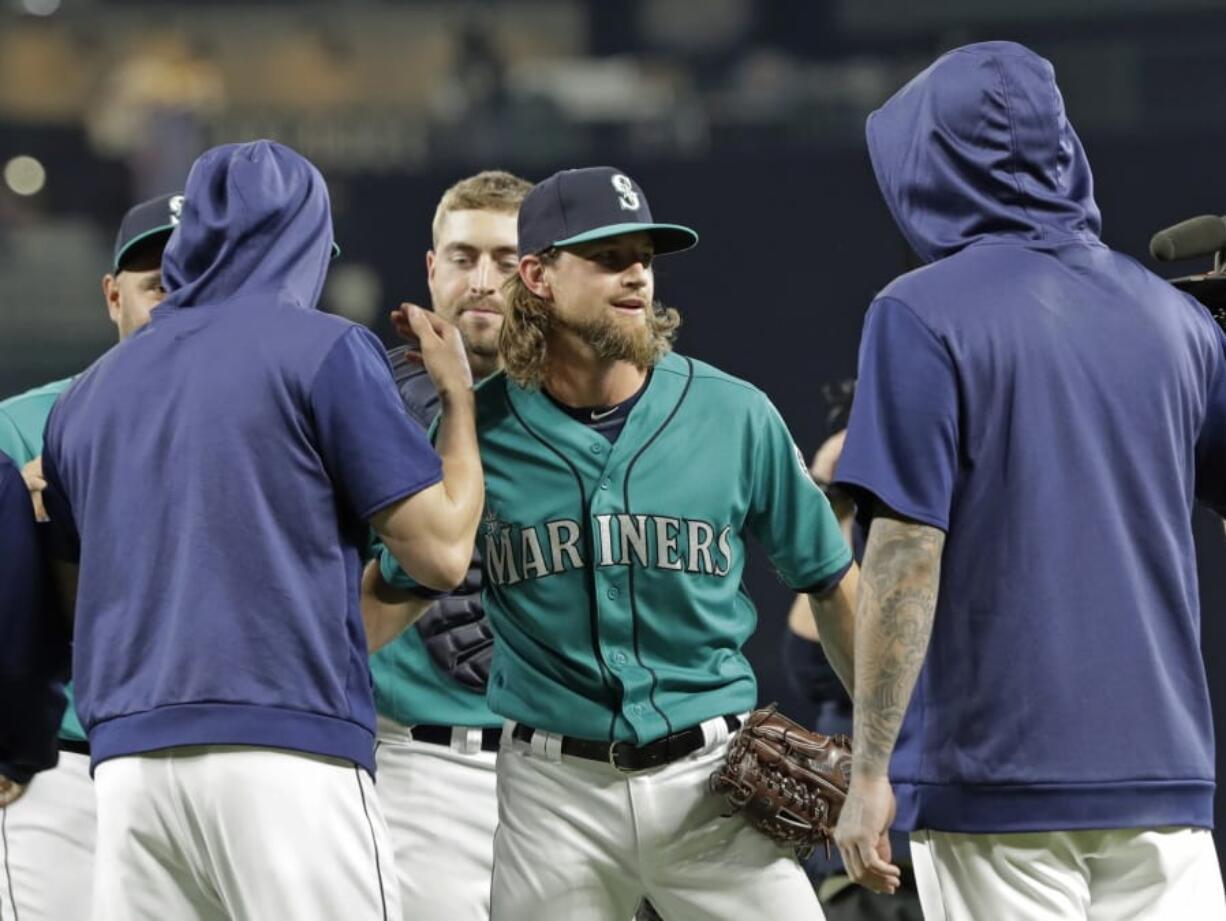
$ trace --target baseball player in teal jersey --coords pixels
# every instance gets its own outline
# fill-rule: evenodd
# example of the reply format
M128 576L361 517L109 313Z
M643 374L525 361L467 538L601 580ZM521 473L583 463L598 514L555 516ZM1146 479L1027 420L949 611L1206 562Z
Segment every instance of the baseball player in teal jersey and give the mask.
M725 811L707 784L743 714L757 703L756 679L740 648L755 628L756 612L741 583L748 535L757 538L787 585L812 597L826 628L849 632L854 569L828 502L812 481L781 417L761 391L706 364L670 352L678 315L654 302L653 257L695 245L693 230L653 221L642 190L623 173L606 167L561 172L535 187L522 204L518 221L519 273L510 283L500 349L505 368L477 390L478 430L487 491L482 535L485 610L496 638L487 702L505 721L497 768L499 816L491 900L493 921L537 921L542 918L626 920L645 895L665 919L822 918L820 906L795 857ZM387 620L399 620L386 584L413 590L395 559L385 551L365 587L371 610L385 602Z
M494 834L498 819L494 768L501 720L484 701L492 640L480 607L480 561L477 557L466 586L433 604L421 621L370 658L379 720L376 755L380 798L393 843L404 919L415 921L485 921L488 917ZM516 213L531 184L505 172L487 171L457 182L441 197L433 222L433 245L425 261L434 311L459 328L474 376L485 377L498 368L497 345L503 311L502 284L517 268ZM439 412L439 398L429 375L400 348L389 354L406 409L426 428Z
M4 810L4 834L0 838L0 856L8 872L0 875L0 903L22 920L89 918L96 814L86 738L73 705L70 684L69 699L60 733L60 753L57 768L37 774L20 797ZM158 197L135 206L125 215L118 233L111 272L103 276L102 287L110 317L122 340L148 322L149 314L165 295L161 279L161 253L178 219L182 198L177 194ZM41 493L44 486L40 461L45 423L58 396L73 382L71 378L55 381L0 402L0 449L20 465L38 513L42 518Z

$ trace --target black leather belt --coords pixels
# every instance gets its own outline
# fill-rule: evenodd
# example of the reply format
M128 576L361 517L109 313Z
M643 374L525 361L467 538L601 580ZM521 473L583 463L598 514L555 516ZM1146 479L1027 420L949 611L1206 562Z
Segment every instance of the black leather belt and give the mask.
M89 756L90 754L90 747L88 741L78 741L61 738L58 741L58 750Z
M456 727L440 725L413 725L411 729L412 740L450 747L452 742L454 727L467 732L469 727ZM481 750L489 752L498 752L500 745L502 728L482 728L482 737Z
M565 755L607 763L622 771L634 772L647 770L674 762L702 748L707 742L701 725L696 725L638 747L626 741L597 741L566 736L562 738L561 753ZM512 733L514 739L530 743L537 730L517 722ZM730 732L736 731L741 723L739 717L726 714L723 718Z

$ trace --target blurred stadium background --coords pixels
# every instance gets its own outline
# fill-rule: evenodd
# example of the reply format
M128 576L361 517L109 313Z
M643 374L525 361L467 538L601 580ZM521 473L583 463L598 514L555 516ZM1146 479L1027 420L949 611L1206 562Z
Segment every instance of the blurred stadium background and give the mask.
M537 180L564 166L612 164L638 178L658 218L690 223L704 236L698 251L659 264L659 292L685 316L680 348L759 383L778 404L807 454L824 436L820 384L853 375L860 322L874 291L905 267L908 255L876 191L862 142L864 116L942 50L970 41L1003 38L1025 42L1054 62L1068 109L1092 160L1107 243L1144 261L1151 232L1196 213L1220 213L1226 114L1221 50L1226 47L1226 0L506 0L332 0L200 2L137 0L2 0L0 34L0 397L78 371L114 341L99 289L120 215L135 200L180 188L193 157L213 144L271 136L310 155L328 178L343 257L332 266L323 304L390 337L385 312L402 299L428 303L423 271L432 209L446 184L479 169L501 166ZM1216 522L1201 516L1206 646L1220 717L1226 716L1225 546ZM802 714L774 661L789 598L759 559L749 578L763 621L750 649L762 672L763 694Z

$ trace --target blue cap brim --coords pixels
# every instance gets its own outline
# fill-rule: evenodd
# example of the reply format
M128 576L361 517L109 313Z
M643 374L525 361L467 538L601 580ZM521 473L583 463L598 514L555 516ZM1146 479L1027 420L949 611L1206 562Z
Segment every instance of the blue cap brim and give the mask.
M131 239L116 253L113 266L113 273L121 272L121 265L125 257L135 246L160 234L164 234L168 239L175 225L170 222L147 230Z
M662 255L687 250L697 245L699 238L695 231L682 225L657 223L642 223L630 222L603 226L563 239L555 241L552 245L556 247L563 247L638 232L645 232L650 235L655 245L655 255Z

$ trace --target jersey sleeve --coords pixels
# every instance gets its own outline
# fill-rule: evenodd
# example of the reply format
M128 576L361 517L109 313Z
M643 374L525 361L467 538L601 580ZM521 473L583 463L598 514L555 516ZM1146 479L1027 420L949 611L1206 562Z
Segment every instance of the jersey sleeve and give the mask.
M861 521L871 513L873 498L904 517L942 529L947 529L958 465L958 392L955 372L949 354L938 338L906 304L887 297L874 302L867 316L859 354L859 375L844 449L836 468L835 481L857 498Z
M0 453L5 453L19 468L30 461L33 456L18 426L4 409L0 409Z
M0 708L0 775L24 784L35 772L54 766L57 758L56 736L66 703L63 686L69 649L67 636L54 628L55 621L44 609L44 578L36 526L28 493L17 467L6 456L0 459L0 697L6 704Z
M393 587L412 591L417 590L420 586L403 568L396 558L387 547L381 544L379 548L379 558L380 573L384 581Z
M776 408L764 398L765 411L754 414L760 425L756 438L754 477L748 527L761 544L785 583L796 592L820 594L837 584L851 564L851 552L844 539L827 498L812 480L805 461Z
M408 591L423 599L434 600L446 597L452 593L438 590L419 584L403 568L399 561L385 544L377 539L371 549L379 564L381 576L386 584ZM421 421L426 430L426 436L432 445L436 442L440 425L440 416L435 412L426 414L430 416L429 421ZM412 417L418 418L406 397L406 408ZM479 556L474 550L474 565L480 568Z
M381 510L442 480L442 463L420 427L406 414L380 342L364 328L354 327L338 340L320 366L311 385L310 397L319 449L325 465L338 490L354 513L367 520Z
M393 587L408 591L422 599L435 600L446 597L451 593L430 588L420 584L410 575L406 572L400 562L384 544L379 543L377 559L379 564L380 574L384 582Z
M1218 329L1215 350L1211 360L1204 419L1196 444L1196 496L1220 515L1226 516L1226 336Z

